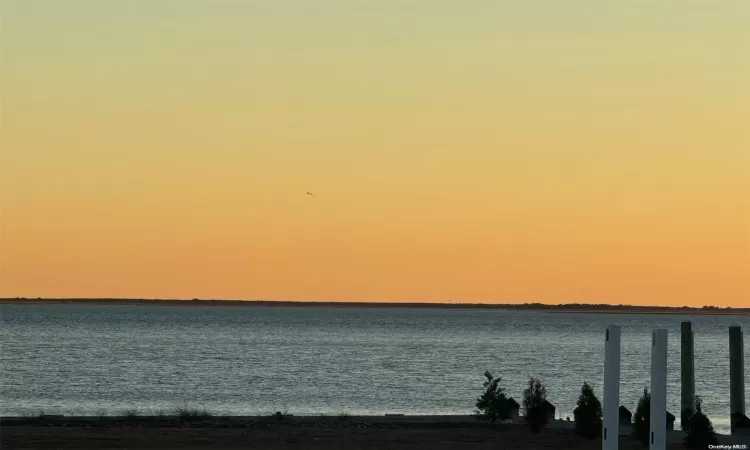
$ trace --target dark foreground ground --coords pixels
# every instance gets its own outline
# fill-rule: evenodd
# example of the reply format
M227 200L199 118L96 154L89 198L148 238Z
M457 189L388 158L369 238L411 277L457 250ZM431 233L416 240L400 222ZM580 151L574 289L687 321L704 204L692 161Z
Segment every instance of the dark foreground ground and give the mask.
M359 423L350 419L331 418L326 420L306 423L273 420L224 423L213 421L190 423L175 421L140 421L72 422L11 424L3 423L0 427L0 446L3 450L26 449L44 450L73 449L127 449L150 450L174 449L183 450L243 450L252 449L275 450L308 449L354 450L358 449L463 450L582 449L600 450L602 446L600 439L588 440L577 437L570 431L547 429L535 435L522 425L487 426L479 423L432 422L414 423L401 422L397 419L373 423ZM631 440L622 438L619 447L624 450L639 449L639 445ZM670 449L682 448L679 444L671 444Z
M602 448L600 440L587 441L563 432L548 430L532 436L526 429L489 430L476 428L448 429L432 428L420 429L324 429L302 430L285 427L246 430L240 429L119 428L88 429L80 427L50 428L26 427L3 428L0 446L4 449L49 449L121 449L160 450L165 449L204 450L208 449L235 450L260 449L271 450L312 449L350 450L359 449L414 449L437 450L490 449L494 450L513 449L585 449L598 450ZM631 441L623 439L619 445L622 450L641 448ZM682 447L674 444L675 449Z

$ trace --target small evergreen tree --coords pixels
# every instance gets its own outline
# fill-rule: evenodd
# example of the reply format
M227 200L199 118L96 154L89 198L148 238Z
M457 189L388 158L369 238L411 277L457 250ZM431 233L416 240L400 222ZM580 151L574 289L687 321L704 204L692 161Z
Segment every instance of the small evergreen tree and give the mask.
M589 439L593 439L601 435L602 427L602 407L592 388L588 383L584 383L581 390L581 393L578 399L576 409L574 410L575 430L578 435Z
M531 431L535 433L541 430L547 423L548 419L544 410L543 404L547 399L547 395L546 388L538 378L530 377L528 386L523 393L523 407L526 421L530 427Z
M694 411L692 408L686 408L681 411L681 419L680 423L682 424L682 429L683 431L687 431L689 427L689 420L692 415L693 415Z
M696 395L695 402L695 412L688 420L688 430L683 442L685 447L692 449L706 449L710 445L715 445L718 443L714 429L710 420L707 416L702 413L702 399Z
M499 386L501 379L500 377L494 377L488 370L484 374L486 378L483 384L485 391L477 400L476 405L476 416L486 421L493 423L497 420L503 420L511 418L511 406L504 392L504 389Z
M648 388L644 388L642 397L639 399L634 416L634 420L633 427L635 436L646 449L649 445L650 429L650 394Z

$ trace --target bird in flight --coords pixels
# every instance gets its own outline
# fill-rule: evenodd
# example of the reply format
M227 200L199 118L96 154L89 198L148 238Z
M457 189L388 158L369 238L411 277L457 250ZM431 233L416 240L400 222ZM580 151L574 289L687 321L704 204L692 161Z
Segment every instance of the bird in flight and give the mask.
M313 196L313 194L309 192L306 192L307 195Z

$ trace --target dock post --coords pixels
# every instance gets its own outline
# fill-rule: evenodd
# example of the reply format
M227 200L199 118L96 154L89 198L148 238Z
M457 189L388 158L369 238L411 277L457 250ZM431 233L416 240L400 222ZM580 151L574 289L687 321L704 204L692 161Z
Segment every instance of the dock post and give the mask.
M689 417L694 413L695 393L694 349L694 335L692 329L691 322L687 321L681 323L681 417L680 423L682 430L686 429Z
M621 331L619 326L609 326L605 332L604 383L603 411L602 450L618 450L619 438L619 393L620 371L620 353Z
M668 334L666 329L658 329L653 331L652 336L651 369L650 419L650 429L649 450L666 450L666 415L667 411L666 406L667 370L667 350Z
M729 328L730 375L730 420L732 423L732 430L734 433L734 422L738 416L744 416L746 412L745 407L744 365L744 349L743 334L741 326L737 325Z

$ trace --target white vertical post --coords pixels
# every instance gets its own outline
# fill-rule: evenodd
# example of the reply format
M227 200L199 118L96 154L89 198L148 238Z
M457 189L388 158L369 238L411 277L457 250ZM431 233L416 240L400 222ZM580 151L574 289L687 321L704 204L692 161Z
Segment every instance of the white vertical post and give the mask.
M652 332L651 371L650 415L650 431L649 450L666 450L666 398L667 364L667 330L659 329Z
M734 419L734 414L745 414L745 394L744 371L744 348L743 335L741 326L729 326L730 373L730 420Z
M619 393L620 371L620 350L621 334L619 326L609 326L605 332L604 382L603 412L602 450L618 450L619 438Z
M681 429L686 431L688 419L695 410L695 382L694 359L694 338L691 321L681 322L681 400L680 421Z

